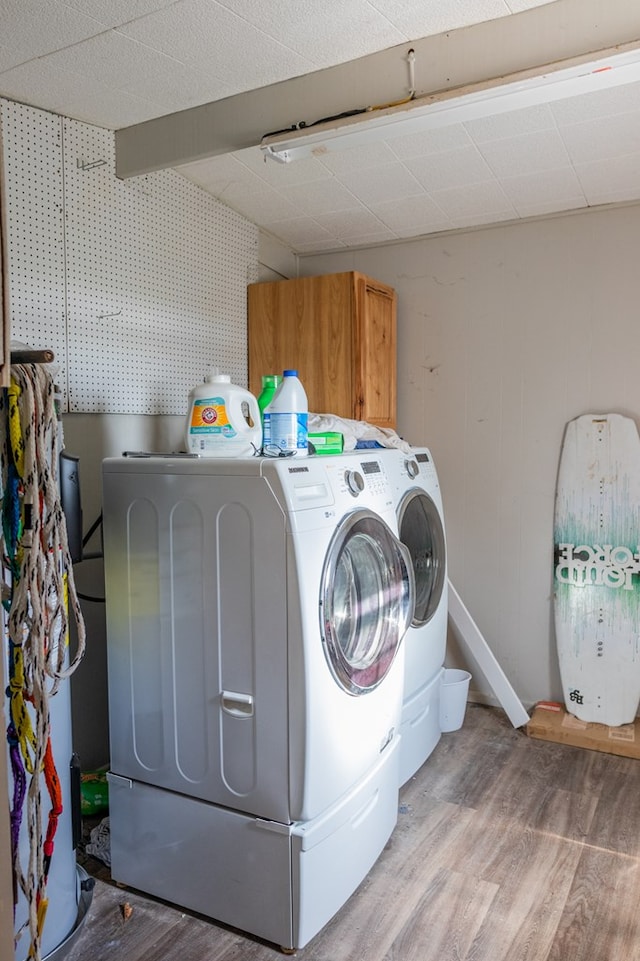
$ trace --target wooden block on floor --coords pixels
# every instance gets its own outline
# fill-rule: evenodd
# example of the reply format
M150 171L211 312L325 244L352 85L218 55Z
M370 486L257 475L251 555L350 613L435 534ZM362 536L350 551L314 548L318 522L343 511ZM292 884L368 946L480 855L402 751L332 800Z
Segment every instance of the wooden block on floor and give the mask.
M634 723L613 727L598 723L589 723L580 720L568 712L562 704L555 702L539 702L534 708L531 718L526 727L528 736L535 738L632 758L640 758L640 718L636 718Z

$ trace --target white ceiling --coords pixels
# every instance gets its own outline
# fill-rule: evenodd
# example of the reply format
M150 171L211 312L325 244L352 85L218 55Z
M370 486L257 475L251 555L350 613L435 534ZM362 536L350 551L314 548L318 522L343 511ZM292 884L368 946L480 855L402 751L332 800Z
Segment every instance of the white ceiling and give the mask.
M640 82L622 86L376 144L283 165L264 162L258 146L177 167L181 173L300 253L362 245L593 206L640 200ZM0 0L0 95L103 127L118 129L326 68L421 38L515 14L556 0L206 0Z

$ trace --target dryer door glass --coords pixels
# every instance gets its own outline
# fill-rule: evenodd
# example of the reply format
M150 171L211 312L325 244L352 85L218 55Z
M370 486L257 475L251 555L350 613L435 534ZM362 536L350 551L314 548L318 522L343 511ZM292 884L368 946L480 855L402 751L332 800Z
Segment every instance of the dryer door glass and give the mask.
M400 538L409 550L412 561L415 579L416 593L413 626L422 626L430 620L438 607L444 586L446 570L445 539L443 526L439 512L432 498L424 491L416 489L408 492L402 500L399 510L399 528Z
M408 552L381 518L368 511L356 511L345 518L334 535L324 565L320 603L321 629L325 653L335 678L350 694L362 694L377 687L390 669L413 614L413 573Z

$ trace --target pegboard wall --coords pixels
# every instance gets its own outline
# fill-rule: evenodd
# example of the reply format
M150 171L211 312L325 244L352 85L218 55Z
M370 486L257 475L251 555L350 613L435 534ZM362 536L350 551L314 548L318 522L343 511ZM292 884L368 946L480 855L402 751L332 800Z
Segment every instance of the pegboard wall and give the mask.
M230 375L233 383L247 385L246 287L257 278L258 228L170 169L125 181L116 179L114 133L0 99L3 130L8 223L8 252L12 340L56 351L56 377L62 392L65 412L185 414L189 389L214 365Z

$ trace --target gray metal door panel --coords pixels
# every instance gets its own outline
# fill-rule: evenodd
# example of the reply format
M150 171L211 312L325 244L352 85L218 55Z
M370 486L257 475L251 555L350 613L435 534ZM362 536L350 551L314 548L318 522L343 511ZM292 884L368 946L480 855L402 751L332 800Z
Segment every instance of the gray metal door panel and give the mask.
M287 712L286 549L284 516L261 478L106 473L104 487L104 524L112 771L266 817L288 820Z

